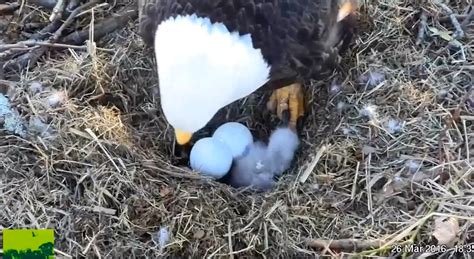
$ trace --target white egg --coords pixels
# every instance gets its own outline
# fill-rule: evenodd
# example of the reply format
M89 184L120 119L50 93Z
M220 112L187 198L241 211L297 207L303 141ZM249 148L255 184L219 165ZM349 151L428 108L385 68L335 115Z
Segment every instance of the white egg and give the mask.
M240 157L244 153L246 149L253 141L253 137L251 133L247 127L242 124L235 122L230 122L222 125L214 132L213 137L218 140L227 145L230 149L232 153L232 157L235 158Z
M226 145L219 141L213 138L203 138L197 141L194 145L191 151L190 156L190 160L191 168L202 173L203 174L217 179L221 178L228 173L231 167L233 158L230 149Z

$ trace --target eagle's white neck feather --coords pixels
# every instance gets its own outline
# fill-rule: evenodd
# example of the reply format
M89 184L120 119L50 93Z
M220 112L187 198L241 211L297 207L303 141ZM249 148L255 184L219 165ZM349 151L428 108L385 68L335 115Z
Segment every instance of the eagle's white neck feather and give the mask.
M250 35L240 36L236 33L230 33L223 23L211 23L209 19L192 16L180 16L166 20L158 26L155 37L155 49L159 78L161 101L163 112L171 126L189 132L194 132L204 127L212 118L219 109L237 100L247 96L266 83L269 78L270 68L264 59L260 49L254 49Z

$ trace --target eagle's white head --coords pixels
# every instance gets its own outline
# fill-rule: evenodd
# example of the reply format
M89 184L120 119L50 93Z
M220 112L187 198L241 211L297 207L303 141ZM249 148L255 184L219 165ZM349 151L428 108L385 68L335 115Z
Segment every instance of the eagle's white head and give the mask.
M193 133L204 127L220 109L229 104L250 94L269 81L270 67L264 59L260 49L254 49L250 35L241 36L237 33L231 33L223 23L213 23L207 18L202 18L195 15L187 15L169 19L164 21L157 27L154 44L157 63L162 110L168 122L175 130L178 144L186 144L191 138Z

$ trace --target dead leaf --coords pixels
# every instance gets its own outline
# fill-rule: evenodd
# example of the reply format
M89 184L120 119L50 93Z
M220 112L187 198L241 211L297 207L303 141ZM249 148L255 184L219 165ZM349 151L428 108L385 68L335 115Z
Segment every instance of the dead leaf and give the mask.
M161 197L164 197L170 194L173 191L170 188L166 187L162 188L161 188L159 193Z
M390 197L404 190L409 184L407 179L397 176L395 176L386 183L383 188L383 195L386 197L384 198Z
M453 111L451 117L452 115L452 119L454 122L458 122L458 124L461 120L461 109L458 108Z
M204 237L205 236L205 232L203 230L199 230L195 232L193 236L194 239L200 239Z
M396 193L395 190L394 186L392 181L388 182L387 183L383 188L382 193L383 198L387 198L390 197Z
M438 240L438 244L442 245L446 245L449 247L455 246L454 245L457 240L457 235L460 231L459 224L458 220L455 218L440 217L435 219L435 227L434 231L432 235Z
M331 184L333 182L334 178L334 176L330 175L316 175L316 179L321 182L327 184Z
M463 45L451 35L450 32L438 30L437 28L432 27L428 27L428 28L433 34L433 36L438 36L446 41L450 42L452 44L457 47L461 47Z
M449 33L450 32L447 32L441 31L434 27L428 27L428 30L432 32L433 34L433 36L439 36L444 39L448 41L449 41L453 38L452 37Z
M116 214L116 210L114 209L106 208L98 206L94 206L96 207L93 207L93 211L95 212L102 213L110 215L114 215Z

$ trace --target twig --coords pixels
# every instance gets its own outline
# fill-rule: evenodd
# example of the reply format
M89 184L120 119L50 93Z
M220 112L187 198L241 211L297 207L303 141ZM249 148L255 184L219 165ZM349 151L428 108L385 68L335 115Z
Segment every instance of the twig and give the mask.
M7 60L12 58L12 57L21 55L28 51L29 51L33 48L29 47L13 47L9 49L0 53L0 60Z
M301 183L305 183L307 179L316 166L322 156L326 151L327 150L327 146L325 145L323 145L319 150L311 163L306 169L303 173L299 178L299 182Z
M97 0L94 0L92 1L87 3L83 5L78 7L72 12L71 13L66 20L53 35L51 39L48 41L53 43L57 41L59 41L58 40L65 28L69 26L72 22L78 13L79 13L84 9L86 9L92 7L101 1Z
M68 258L73 258L71 255L67 254L66 253L61 251L57 249L54 249L54 253L55 252L64 257L70 259Z
M36 64L37 60L45 53L49 46L44 45L33 50L7 62L4 64L3 69L6 70L17 68L19 70L21 70L29 64L32 65ZM94 0L92 1L80 6L73 11L66 20L55 32L47 42L48 43L56 43L59 39L62 33L72 22L78 13L84 9L89 8L97 4L100 0Z
M425 35L427 26L427 13L423 10L422 10L420 18L419 29L416 43L417 45L421 44L424 40Z
M351 194L351 200L354 200L356 194L357 186L358 175L359 175L360 162L357 162L356 168L356 172L354 177L352 189Z
M29 38L32 40L43 40L52 35L52 33L58 29L61 25L62 20L58 19L48 25L38 32L34 34Z
M87 128L85 130L93 139L98 145L104 153L109 160L113 165L119 174L120 173L122 172L113 159L105 147L103 146L98 138L91 129Z
M24 24L22 29L25 30L33 30L41 28L43 28L48 25L47 24L38 22L34 22L30 23Z
M53 0L28 0L28 3L36 5L50 10L54 10L56 7L59 1ZM66 7L62 9L62 16L63 18L69 16L71 12L79 6L80 0L70 0ZM67 3L67 0L63 1ZM57 17L61 19L61 16ZM66 4L63 5L66 6Z
M62 17L62 14L65 8L66 4L66 0L58 0L54 8L53 9L52 13L49 20L52 22Z
M138 17L140 22L142 20L144 8L145 4L146 4L146 0L138 0L138 4L137 2L138 6L139 15Z
M308 241L308 246L315 248L325 249L329 248L329 249L342 251L349 252L372 249L380 247L384 244L384 240L364 240L348 239L332 240L314 239Z
M103 213L109 215L115 215L117 211L114 209L107 208L99 206L94 206L92 209L93 212Z
M471 87L464 95L461 99L459 103L452 113L452 114L447 115L445 119L445 126L441 132L439 137L438 140L438 157L439 161L444 162L443 155L443 141L447 134L448 130L452 128L456 122L460 121L461 119L460 114L462 106L463 105L465 104L473 90Z
M435 4L442 8L445 13L445 14L449 16L452 24L454 27L456 31L455 30L454 38L460 38L464 37L464 32L460 25L458 20L457 20L456 16L450 8L445 4L439 1L435 1Z
M230 257L228 258L232 259L234 258L233 253L232 255L233 251L232 238L231 232L232 234L231 225L231 220L228 220L228 235L229 233L228 240L228 244Z
M18 8L19 10L20 4L18 3L13 3L11 4L0 4L0 15L6 15L13 14Z
M136 5L127 7L122 11L113 17L104 20L94 25L94 30L93 34L94 36L94 40L98 40L109 33L122 27L126 25L129 21L137 18L138 14L138 9ZM62 43L69 44L77 45L82 44L85 40L89 39L89 29L87 28L81 31L74 32L64 37L61 41Z
M71 12L65 22L60 25L59 19L50 24L48 28L44 28L41 32L32 36L32 40L25 41L15 44L4 45L0 46L0 51L7 49L5 52L0 54L0 58L10 57L14 55L19 55L19 52L30 51L27 53L22 54L15 59L11 59L2 66L6 70L17 68L19 71L29 64L32 65L36 64L37 60L44 54L49 47L62 48L85 49L85 46L75 46L83 43L89 36L89 30L87 29L67 35L58 45L58 42L63 32L73 21L74 19L80 12L93 6L100 2L99 0L94 0L78 7ZM124 9L121 13L113 17L106 19L97 25L94 30L95 39L99 39L112 31L125 26L127 22L136 18L138 14L137 6L133 6ZM57 29L47 42L36 41L36 39L46 38L47 34L52 32L56 27ZM26 48L27 46L35 47L33 50Z
M56 48L65 48L78 49L83 50L81 49L86 49L86 46L79 46L66 44L56 43L45 42L33 40L29 40L21 42L14 44L8 44L0 45L0 51L3 51L8 50L14 48L25 48L33 46L44 46Z

